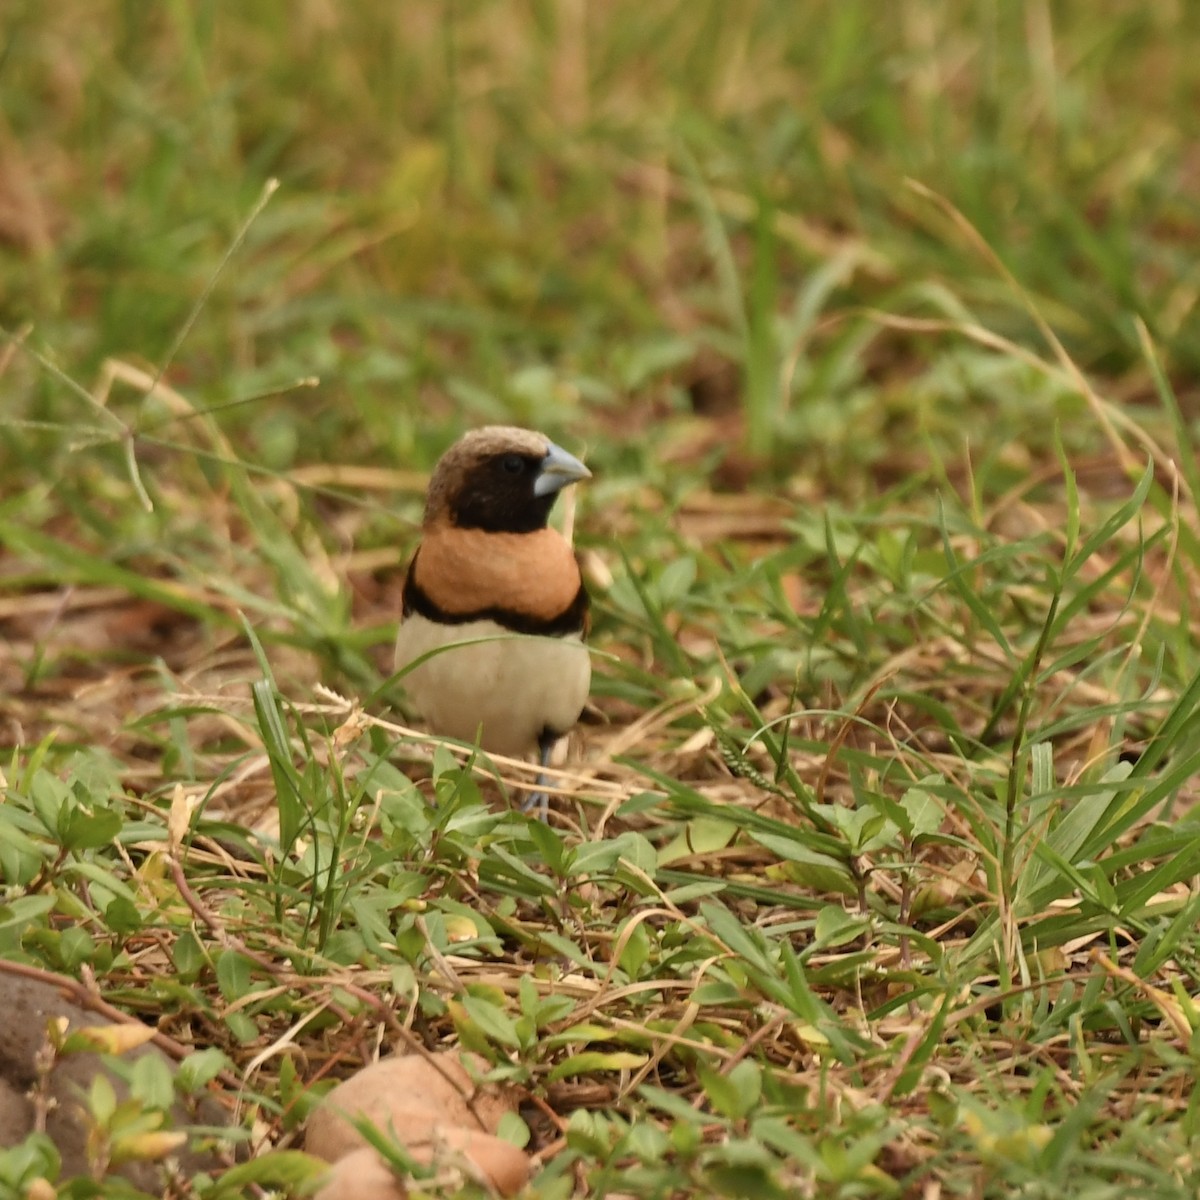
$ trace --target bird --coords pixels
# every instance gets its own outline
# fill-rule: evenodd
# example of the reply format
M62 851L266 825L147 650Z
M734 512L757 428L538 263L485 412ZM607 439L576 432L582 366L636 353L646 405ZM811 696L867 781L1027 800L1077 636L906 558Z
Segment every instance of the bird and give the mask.
M427 490L420 543L410 563L403 586L401 619L395 647L395 667L407 694L435 735L478 744L486 752L515 757L536 752L543 772L556 743L574 727L588 698L592 669L584 640L589 628L590 600L576 556L568 540L547 522L561 490L592 475L580 460L539 432L497 424L469 431L449 448L435 466ZM546 777L539 773L537 788L521 806L547 816Z

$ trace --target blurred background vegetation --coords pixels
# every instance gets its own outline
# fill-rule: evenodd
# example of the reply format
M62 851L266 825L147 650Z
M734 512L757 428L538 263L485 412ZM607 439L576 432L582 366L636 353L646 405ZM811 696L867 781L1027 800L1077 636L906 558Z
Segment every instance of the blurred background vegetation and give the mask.
M0 93L0 314L10 332L31 321L30 343L88 387L107 355L161 365L173 349L169 378L221 413L249 459L280 471L329 452L354 463L425 463L453 427L499 418L558 426L587 442L654 427L640 453L663 452L661 419L745 403L753 456L792 454L826 487L864 487L852 468L906 460L919 437L999 447L1072 410L1064 396L1010 358L982 356L952 332L889 328L872 314L975 323L1043 354L1047 349L1013 287L910 178L952 203L1027 290L1075 360L1134 404L1147 394L1135 318L1144 321L1172 371L1189 378L1200 364L1197 330L1200 76L1194 65L1200 10L1182 0L1100 4L910 0L889 6L797 0L639 4L627 0L336 4L328 2L9 3L4 8ZM7 371L8 414L63 421L80 408L59 380L27 363ZM174 342L269 178L282 185L223 272L180 347ZM16 462L25 444L9 425L3 435ZM286 390L317 375L317 391Z

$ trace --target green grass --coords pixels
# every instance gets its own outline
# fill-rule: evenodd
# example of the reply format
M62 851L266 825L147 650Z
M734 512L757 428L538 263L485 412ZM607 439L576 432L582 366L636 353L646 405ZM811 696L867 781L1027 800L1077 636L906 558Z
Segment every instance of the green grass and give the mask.
M88 963L108 1001L171 1026L247 1087L263 1150L293 1146L308 1084L346 1075L376 1040L471 1045L558 1115L533 1121L534 1147L549 1148L530 1195L903 1197L1196 1195L1200 851L1200 644L1190 631L1198 577L1200 8L1188 4L874 3L508 4L44 4L15 0L0 19L0 444L0 732L6 793L0 809L0 959L76 974ZM556 821L543 828L496 803L517 774L420 748L408 734L388 655L427 468L460 430L495 419L534 425L587 456L597 478L578 496L577 539L592 560L597 721L583 728ZM46 1164L0 1155L3 1187ZM241 1177L192 1185L196 1196L234 1194ZM293 1159L255 1168L285 1188Z

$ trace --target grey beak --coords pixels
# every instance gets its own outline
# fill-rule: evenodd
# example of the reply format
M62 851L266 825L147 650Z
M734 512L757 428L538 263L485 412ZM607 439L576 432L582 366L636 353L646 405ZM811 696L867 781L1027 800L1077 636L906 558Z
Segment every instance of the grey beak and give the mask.
M534 484L534 495L541 496L552 494L571 484L591 477L591 472L583 463L554 443L549 443L549 447Z

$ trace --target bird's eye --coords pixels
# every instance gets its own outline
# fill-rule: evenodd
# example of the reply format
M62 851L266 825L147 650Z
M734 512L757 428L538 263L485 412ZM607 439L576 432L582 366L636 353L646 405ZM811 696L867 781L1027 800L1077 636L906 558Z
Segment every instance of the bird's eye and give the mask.
M520 474L524 469L525 461L520 454L506 454L501 460L501 465L504 472L513 475Z

